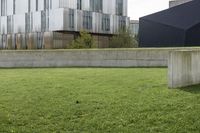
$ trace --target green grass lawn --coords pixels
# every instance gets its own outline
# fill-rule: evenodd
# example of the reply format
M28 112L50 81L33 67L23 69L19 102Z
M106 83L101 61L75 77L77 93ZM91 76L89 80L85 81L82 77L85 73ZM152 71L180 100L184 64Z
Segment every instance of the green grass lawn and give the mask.
M175 89L171 90L167 88L167 69L163 68L161 69L131 68L127 69L119 68L112 69L96 68L63 68L61 69L0 69L0 132L3 133L86 133L123 133L162 132L171 133L180 132L184 133L200 131L200 86L195 86L182 89Z

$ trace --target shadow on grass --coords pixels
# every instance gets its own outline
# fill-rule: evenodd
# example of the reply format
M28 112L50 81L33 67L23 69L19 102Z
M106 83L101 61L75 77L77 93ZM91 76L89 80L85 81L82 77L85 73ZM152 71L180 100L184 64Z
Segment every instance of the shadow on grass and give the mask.
M199 94L200 92L200 84L196 85L190 86L187 87L179 88L178 89L183 91L192 93L197 94Z

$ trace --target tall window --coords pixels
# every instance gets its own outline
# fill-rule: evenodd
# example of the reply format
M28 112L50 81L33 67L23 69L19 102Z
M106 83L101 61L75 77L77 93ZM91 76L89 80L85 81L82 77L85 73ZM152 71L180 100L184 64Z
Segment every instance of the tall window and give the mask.
M50 2L49 5L49 9L52 9L52 0L48 1Z
M13 14L16 14L16 0L13 0Z
M69 9L69 28L74 28L74 10L73 9Z
M1 16L5 16L6 14L6 0L1 0Z
M28 12L31 12L31 2L32 1L28 0Z
M103 2L102 0L90 0L90 7L91 11L98 12L102 12L102 8Z
M11 16L7 16L7 31L8 33L12 33L12 17Z
M36 0L36 11L38 11L38 0Z
M86 29L90 29L88 30L92 29L92 12L86 11L84 11L83 14L83 28Z
M105 31L110 31L110 19L109 15L103 14L102 19L102 30Z
M25 24L26 29L26 33L30 32L31 30L31 23L30 25L31 18L31 14L30 13L26 13L25 16L26 26Z
M80 10L82 9L82 0L77 0L77 9Z
M48 10L49 8L49 0L44 0L44 10Z
M48 12L46 11L41 11L41 16L42 14L41 21L41 30L44 31L48 30L49 28L49 22L48 18L49 20L48 16Z
M123 15L123 0L116 0L116 15Z
M126 27L126 17L119 17L119 28L121 29L125 29Z

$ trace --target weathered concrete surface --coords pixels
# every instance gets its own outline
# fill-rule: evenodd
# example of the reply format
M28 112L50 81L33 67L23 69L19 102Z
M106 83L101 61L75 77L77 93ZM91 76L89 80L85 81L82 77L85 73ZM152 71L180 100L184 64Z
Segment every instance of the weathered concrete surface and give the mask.
M169 51L177 50L181 48L146 48L142 49L101 49L79 50L16 50L18 51L12 50L0 50L0 67L10 68L15 67L167 67ZM195 49L193 48L186 48L189 49Z
M102 49L98 50L45 50L39 51L41 50L31 51L8 51L4 50L0 51L0 67L56 67L167 67L167 61L169 50L170 49Z
M200 51L194 50L196 51L192 50L188 51L187 50L183 51L174 51L170 52L169 56L168 65L168 85L171 89L172 88L184 87L192 85L200 84Z

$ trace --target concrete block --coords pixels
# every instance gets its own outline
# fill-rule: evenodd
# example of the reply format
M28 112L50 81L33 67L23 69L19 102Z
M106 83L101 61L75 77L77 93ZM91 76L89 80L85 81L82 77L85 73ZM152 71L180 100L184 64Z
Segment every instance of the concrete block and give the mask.
M169 53L168 66L168 84L169 88L175 88L184 87L192 85L200 84L200 61L199 63L200 55L200 51L196 51L192 50L190 51L173 51Z

